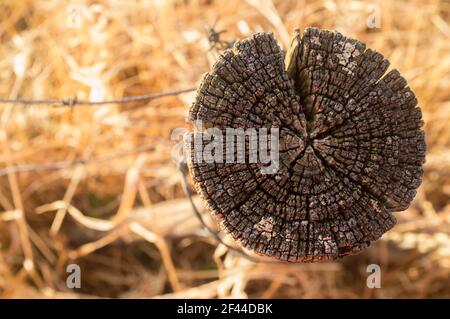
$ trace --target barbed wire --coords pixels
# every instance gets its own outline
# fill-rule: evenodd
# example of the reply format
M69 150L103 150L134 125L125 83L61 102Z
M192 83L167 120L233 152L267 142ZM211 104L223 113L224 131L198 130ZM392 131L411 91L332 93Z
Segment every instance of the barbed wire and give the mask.
M148 101L164 97L173 96L191 92L197 90L196 86L191 88L168 91L128 97L99 101L78 100L77 98L59 99L29 99L19 98L15 99L5 98L0 98L0 104L13 104L36 105L47 104L61 106L70 106L70 107L81 104L88 105L101 105L118 103L122 104L135 102ZM129 155L134 153L138 153L148 151L155 147L150 143L149 145L141 145L129 150L118 152L95 158L87 159L79 159L71 161L63 161L48 163L39 163L29 164L10 166L0 169L0 177L12 173L38 171L56 170L68 168L81 164L88 164L94 162L99 162Z
M168 91L128 97L99 101L78 100L77 98L59 99L29 99L19 98L15 99L5 98L0 98L0 104L13 104L36 105L46 104L71 107L79 104L90 105L101 105L118 103L122 104L135 102L148 101L164 97L173 96L194 91L198 88L192 86L191 88ZM64 161L48 163L40 163L11 166L0 169L0 177L12 173L36 171L54 170L63 169L75 166L79 164L88 164L94 162L101 162L135 153L144 152L150 150L155 147L152 145L142 145L132 149L119 152L91 159L79 159L72 161Z
M17 98L13 99L9 98L0 98L0 104L12 104L35 105L44 105L63 106L67 106L72 107L76 105L94 105L117 104L124 104L128 103L148 101L156 99L165 97L178 95L195 91L197 88L192 86L191 88L167 91L134 96L100 101L80 100L76 97L61 99L46 98L44 99L35 99Z

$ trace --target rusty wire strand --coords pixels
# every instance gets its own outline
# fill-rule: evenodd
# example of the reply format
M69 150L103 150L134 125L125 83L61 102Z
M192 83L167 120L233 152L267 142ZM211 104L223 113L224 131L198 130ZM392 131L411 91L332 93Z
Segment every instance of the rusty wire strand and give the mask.
M189 88L177 90L173 90L165 92L160 92L134 96L100 101L80 100L76 97L61 99L54 99L50 98L42 99L33 99L19 98L15 99L5 98L0 98L0 104L12 104L35 105L69 106L70 107L77 105L94 105L119 104L124 104L128 103L148 101L153 100L159 98L178 95L195 91L198 88L194 87Z
M77 98L59 99L28 99L20 98L16 99L0 98L0 104L10 103L15 104L34 105L47 104L59 106L68 106L72 107L76 105L101 105L118 103L122 104L143 101L148 101L159 98L177 95L194 91L197 89L193 87L191 88L154 93L129 97L108 100L100 101L96 101L78 100ZM99 162L129 155L134 153L138 153L150 150L155 147L150 144L145 144L132 149L90 159L79 159L72 161L62 161L42 164L38 163L10 166L0 169L0 177L11 173L35 171L57 170L72 167L81 164L88 164L94 162Z

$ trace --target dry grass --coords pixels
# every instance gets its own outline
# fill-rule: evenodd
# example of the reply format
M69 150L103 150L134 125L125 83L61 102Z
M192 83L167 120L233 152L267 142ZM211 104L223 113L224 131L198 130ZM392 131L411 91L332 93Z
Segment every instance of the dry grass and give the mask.
M0 297L217 297L366 297L450 297L450 121L450 1L384 1L380 3L382 23L381 30L366 30L367 3L362 1L243 1L237 0L81 1L81 28L70 28L66 21L73 11L64 1L1 1L0 7L0 97L72 97L98 100L196 86L213 60L203 28L220 16L218 28L228 30L223 39L242 38L255 31L273 31L284 45L293 29L314 26L337 30L363 41L383 53L406 78L417 95L424 114L428 152L424 180L415 200L408 211L397 214L399 225L363 254L332 263L296 265L253 263L217 244L199 225L182 190L178 171L170 156L171 147L170 134L174 128L185 126L184 116L194 94L186 94L134 105L78 106L72 109L44 106L0 105ZM101 158L91 162L45 170L10 171L4 167ZM82 268L82 288L75 291L65 288L66 265L75 262ZM382 267L382 289L367 290L365 266L370 263L380 263Z

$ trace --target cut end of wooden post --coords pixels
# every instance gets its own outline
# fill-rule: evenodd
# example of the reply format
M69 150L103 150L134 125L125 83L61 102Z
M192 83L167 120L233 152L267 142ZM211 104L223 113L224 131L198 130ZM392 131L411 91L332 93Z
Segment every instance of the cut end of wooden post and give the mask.
M189 121L200 121L226 134L227 129L278 129L278 168L271 174L262 173L261 168L265 163L248 161L248 155L243 162L218 161L212 162L199 161L196 155L199 151L192 139L189 169L197 189L225 231L246 248L259 254L293 262L310 262L330 260L360 252L394 226L396 221L392 212L406 209L412 201L421 182L426 150L421 112L414 94L396 69L386 73L389 63L380 53L367 48L364 43L344 36L337 32L308 28L302 35L297 31L285 56L272 34L259 33L236 43L234 48L223 53L210 72L205 75L189 114ZM227 147L225 137L220 147L225 155ZM244 147L247 152L251 144L248 136Z

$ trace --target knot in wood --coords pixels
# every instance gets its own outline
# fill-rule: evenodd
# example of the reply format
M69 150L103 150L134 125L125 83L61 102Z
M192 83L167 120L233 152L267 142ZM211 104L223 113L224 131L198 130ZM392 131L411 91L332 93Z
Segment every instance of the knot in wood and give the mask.
M405 210L412 201L421 182L425 157L425 146L422 116L414 94L396 69L387 72L389 62L381 54L366 47L364 43L337 33L308 27L302 35L296 30L287 53L281 50L272 34L259 33L236 43L232 49L225 51L202 81L188 116L190 121L201 120L206 127L213 127L225 133L227 128L244 129L279 128L279 169L272 174L261 174L261 163L241 162L219 162L209 163L196 161L194 147L191 147L190 172L197 189L225 231L246 248L260 254L291 262L311 262L329 260L360 252L394 226L396 220L391 212Z

